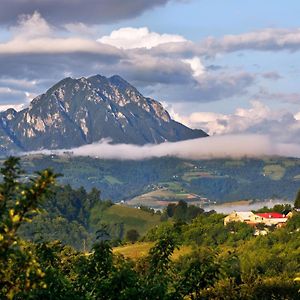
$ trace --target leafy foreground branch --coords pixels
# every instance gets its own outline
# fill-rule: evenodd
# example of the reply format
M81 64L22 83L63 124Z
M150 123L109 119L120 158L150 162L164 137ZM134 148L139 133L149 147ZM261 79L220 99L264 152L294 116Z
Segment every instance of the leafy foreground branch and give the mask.
M20 167L19 159L11 156L4 164L1 173L3 176L3 181L0 186L0 287L2 296L11 299L17 294L21 292L29 291L34 288L41 287L46 287L42 279L45 275L40 266L40 264L33 253L30 245L18 237L17 232L23 222L30 222L34 214L38 213L38 205L49 192L54 184L57 176L48 169L38 173L36 178L30 180L26 183L21 182L20 176L23 172Z
M170 258L179 243L179 234L184 232L184 225L172 224L156 238L155 245L150 251L148 256L135 261L113 254L110 243L104 239L94 245L90 253L79 252L68 246L64 246L58 241L36 243L25 241L18 236L18 230L23 223L30 222L37 213L39 205L54 187L57 175L48 170L38 173L36 177L24 182L21 178L22 172L17 158L10 157L5 163L1 171L4 180L0 185L0 299L60 299L69 300L84 299L88 300L99 299L114 299L118 300L135 299L175 299L299 299L299 285L287 276L279 274L266 277L262 275L262 270L249 267L248 273L243 271L239 257L233 252L217 249L213 250L206 246L196 246L192 252L175 261ZM200 219L192 224L198 231ZM270 268L278 267L271 260ZM299 233L295 232L295 238L299 240ZM295 270L299 267L296 260Z

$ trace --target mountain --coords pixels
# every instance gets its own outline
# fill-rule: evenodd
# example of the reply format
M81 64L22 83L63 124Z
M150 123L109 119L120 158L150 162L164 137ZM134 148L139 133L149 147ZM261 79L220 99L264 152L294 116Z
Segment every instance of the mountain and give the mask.
M66 78L56 84L45 93L33 99L28 108L18 112L13 109L0 113L0 152L14 151L18 150L27 151L45 149L56 149L77 147L99 141L104 138L111 138L113 143L129 143L141 145L149 143L160 143L166 141L177 141L208 136L203 130L193 130L171 119L168 113L159 102L143 96L138 90L118 75L108 78L98 75L87 78L83 77L79 79Z

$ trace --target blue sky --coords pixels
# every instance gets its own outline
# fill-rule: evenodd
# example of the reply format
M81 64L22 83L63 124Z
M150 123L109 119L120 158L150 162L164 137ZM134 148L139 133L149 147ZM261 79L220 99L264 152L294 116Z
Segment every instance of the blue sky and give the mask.
M300 88L298 83L300 72L300 46L299 1L261 0L242 1L230 0L131 0L95 0L77 1L77 4L55 0L32 1L2 0L0 16L0 109L5 109L10 106L20 109L36 96L66 76L81 77L98 73L107 76L119 74L138 88L141 92L162 102L175 119L195 128L202 128L212 134L245 133L273 134L284 128L290 141L298 140L300 125Z

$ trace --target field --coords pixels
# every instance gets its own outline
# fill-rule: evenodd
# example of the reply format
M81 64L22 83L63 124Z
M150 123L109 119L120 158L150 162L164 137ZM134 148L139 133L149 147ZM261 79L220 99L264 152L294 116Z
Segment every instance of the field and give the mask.
M160 223L160 215L153 214L140 210L121 205L114 205L100 212L95 207L91 213L91 222L96 229L99 225L104 223L113 226L117 224L124 224L124 233L131 229L136 229L139 233L141 235L145 234L149 229Z
M185 191L176 189L174 190L170 188L162 188L143 194L128 201L125 203L130 206L139 206L143 205L152 207L153 208L162 208L166 207L169 203L176 203L181 200L188 202L189 204L200 205L202 204L198 195L192 194Z
M137 259L147 256L148 252L149 252L150 248L154 246L154 243L146 242L139 242L139 243L124 245L126 246L115 247L112 252L116 253L121 254L126 257L126 258ZM192 250L191 246L181 246L180 248L175 250L172 256L172 259L175 260L179 259L181 255L182 256L188 254Z
M283 166L276 164L272 164L270 165L266 165L263 170L264 174L264 175L269 177L273 180L278 180L282 179L285 173L285 168Z

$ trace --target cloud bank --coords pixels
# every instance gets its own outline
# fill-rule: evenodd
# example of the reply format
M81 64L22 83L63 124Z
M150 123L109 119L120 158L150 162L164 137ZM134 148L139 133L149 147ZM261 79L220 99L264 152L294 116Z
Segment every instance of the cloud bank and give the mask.
M157 6L165 5L167 3L171 0L132 0L128 1L120 0L68 0L1 0L1 5L4 9L0 9L0 23L5 24L9 23L20 15L25 14L31 14L35 11L39 11L43 15L52 22L58 24L62 24L68 22L82 22L90 24L100 24L109 23L138 16L147 10L152 9Z
M87 30L85 24L67 24L64 31L52 25L38 12L35 12L31 15L23 15L16 25L10 27L8 39L0 43L0 79L4 76L12 80L39 81L40 93L62 78L62 75L76 77L87 76L100 73L109 76L118 74L139 87L150 88L152 97L158 94L167 100L177 102L183 101L202 102L215 101L233 96L246 95L248 90L253 84L257 76L244 71L234 71L212 70L203 63L203 59L193 53L194 43L179 35L169 34L162 34L151 31L147 27L137 28L128 27L115 30L109 35L97 38L92 35L83 33ZM183 44L191 48L187 53L176 52ZM24 91L36 94L36 86ZM160 53L160 46L164 46L168 53Z
M176 120L192 128L200 128L212 135L241 134L241 133L250 134L255 134L273 136L272 140L278 143L286 143L291 144L296 143L300 143L300 112L298 111L292 113L283 109L272 109L262 102L257 100L252 100L249 108L237 108L233 114L225 114L209 112L195 112L187 116L181 116L171 111L171 116Z
M98 41L102 43L111 45L121 49L130 49L143 48L150 49L159 45L169 43L176 43L185 42L186 40L185 38L179 35L163 34L159 34L155 32L150 32L147 27L135 28L129 27L124 28L120 28L119 30L112 31L110 35L101 37Z
M168 142L156 145L146 145L142 146L126 144L110 144L108 140L72 149L51 151L49 150L30 152L30 154L35 154L39 153L48 154L53 153L62 154L66 151L71 151L76 156L89 156L104 159L133 160L139 160L164 157L169 156L186 159L196 159L229 158L256 157L280 155L281 156L291 156L300 157L300 145L275 143L271 138L263 135L228 135L226 136L217 136L190 140L172 143Z

